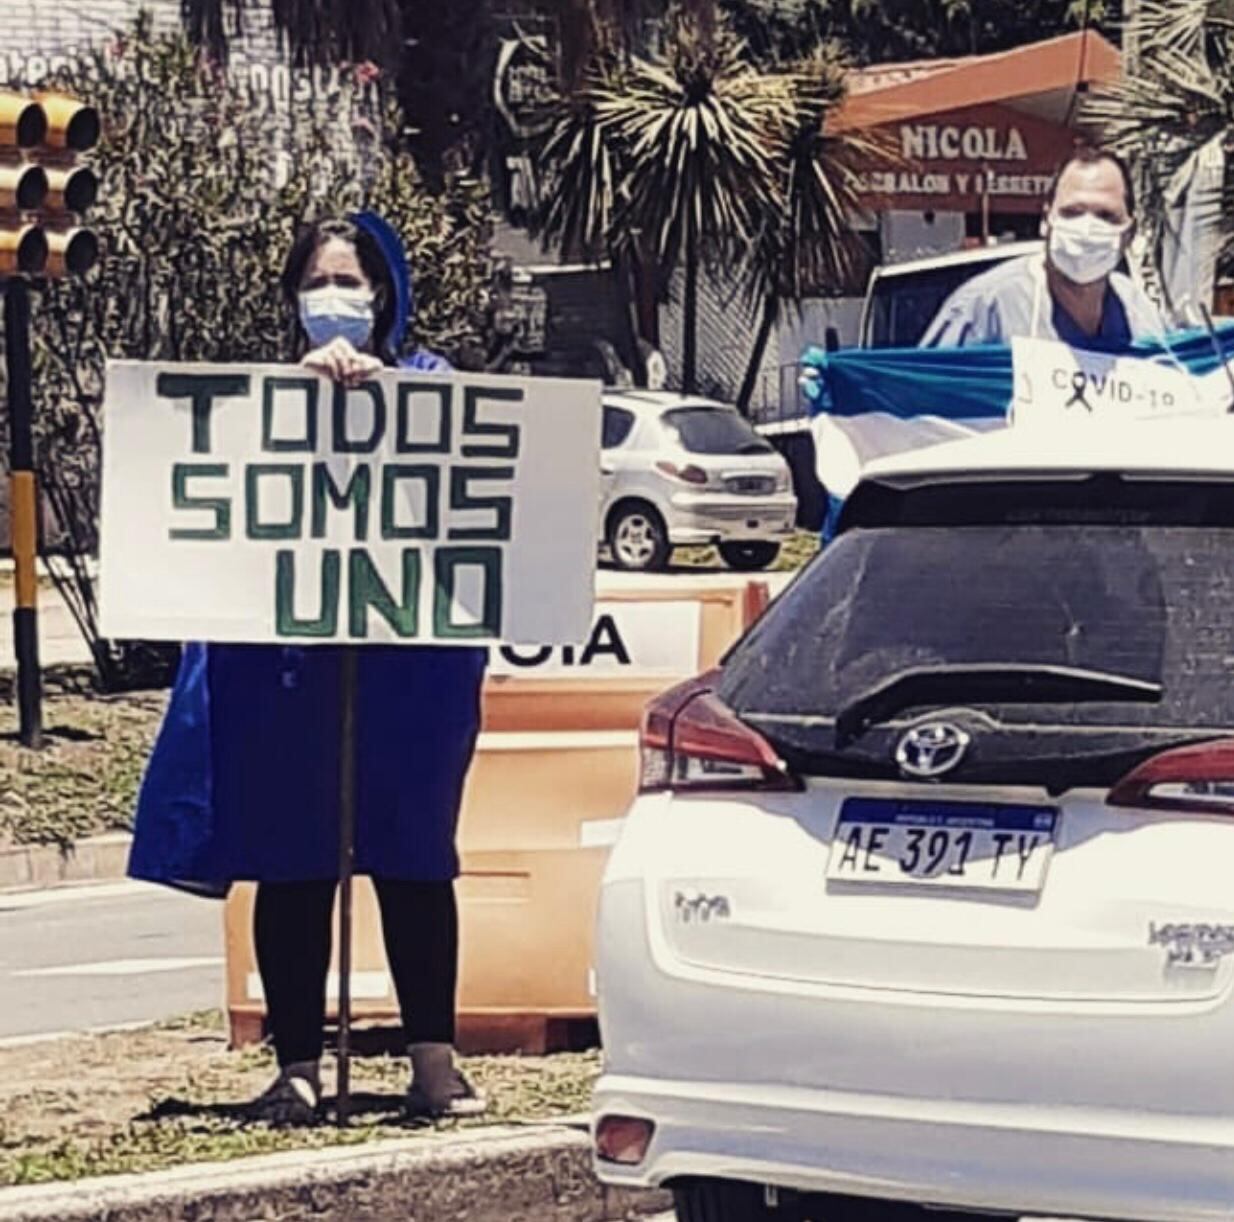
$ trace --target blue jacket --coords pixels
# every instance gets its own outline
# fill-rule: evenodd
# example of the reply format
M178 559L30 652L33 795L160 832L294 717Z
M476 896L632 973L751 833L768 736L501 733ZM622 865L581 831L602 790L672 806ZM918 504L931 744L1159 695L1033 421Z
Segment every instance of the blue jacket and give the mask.
M130 876L222 896L234 880L288 881L337 878L340 717L340 648L189 644L186 648L170 703L140 790L129 869ZM462 789L477 737L486 650L466 647L365 646L360 649L357 718L356 872L401 879L444 880L457 875L455 830Z
M135 878L174 885L209 895L224 895L233 880L295 881L337 878L338 842L341 648L333 646L217 645L187 644L175 685L139 794L128 873ZM429 881L452 879L458 872L455 831L462 790L480 724L480 693L488 653L483 647L359 646L357 721L356 871L381 877ZM442 358L421 352L402 365L425 370L450 369ZM405 276L406 259L391 264Z

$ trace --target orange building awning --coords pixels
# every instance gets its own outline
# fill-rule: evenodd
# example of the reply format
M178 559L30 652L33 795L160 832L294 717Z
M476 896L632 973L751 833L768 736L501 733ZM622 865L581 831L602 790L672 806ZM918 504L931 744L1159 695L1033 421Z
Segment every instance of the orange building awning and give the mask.
M888 125L925 116L990 104L1002 104L1039 113L1040 117L1060 121L1077 89L1117 79L1121 71L1121 52L1097 32L1085 30L1000 53L904 66L899 74L891 64L858 72L846 100L826 124L833 132ZM865 76L874 87L861 87ZM880 77L890 83L876 84Z

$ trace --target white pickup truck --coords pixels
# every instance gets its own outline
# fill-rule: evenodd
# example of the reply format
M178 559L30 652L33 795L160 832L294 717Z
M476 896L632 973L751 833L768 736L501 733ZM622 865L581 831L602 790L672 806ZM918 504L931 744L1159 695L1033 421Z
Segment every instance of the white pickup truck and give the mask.
M915 347L946 299L965 282L1007 260L1043 251L1044 241L1036 240L981 247L877 267L871 275L861 316L859 348Z

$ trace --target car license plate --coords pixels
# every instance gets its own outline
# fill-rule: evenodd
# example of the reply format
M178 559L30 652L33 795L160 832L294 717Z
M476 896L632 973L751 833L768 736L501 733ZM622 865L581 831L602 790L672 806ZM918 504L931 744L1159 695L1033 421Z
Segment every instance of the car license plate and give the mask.
M955 802L849 798L843 803L832 842L826 879L846 883L992 889L1013 892L1039 892L1054 845L1058 814L1054 807Z

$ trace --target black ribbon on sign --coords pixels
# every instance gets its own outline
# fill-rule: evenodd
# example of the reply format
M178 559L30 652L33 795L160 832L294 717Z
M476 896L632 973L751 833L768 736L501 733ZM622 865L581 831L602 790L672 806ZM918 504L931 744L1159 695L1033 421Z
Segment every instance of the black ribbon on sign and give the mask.
M1078 370L1072 375L1071 384L1073 395L1066 403L1064 407L1068 408L1077 403L1082 406L1091 414L1093 409L1086 399L1087 375L1082 371Z

